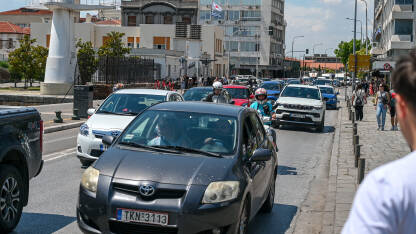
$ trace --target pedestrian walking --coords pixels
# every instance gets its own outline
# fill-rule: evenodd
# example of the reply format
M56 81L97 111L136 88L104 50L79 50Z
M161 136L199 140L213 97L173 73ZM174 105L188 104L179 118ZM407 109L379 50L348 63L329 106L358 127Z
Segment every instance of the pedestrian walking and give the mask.
M367 104L367 99L365 89L364 91L363 86L362 84L358 84L355 91L353 92L352 101L355 109L356 119L356 120L361 121L362 121L363 117L363 110L364 104Z
M394 90L393 89L391 90L390 91L390 110L391 123L392 127L391 130L393 131L397 131L398 129L398 123L396 111L396 97L395 99L396 94Z
M378 126L378 130L384 131L387 109L389 102L390 102L388 93L385 91L385 87L384 84L380 83L379 88L379 90L376 95L376 108L375 106L376 111L376 115Z
M400 159L377 168L369 173L359 188L356 194L349 217L342 230L342 234L368 234L372 233L383 234L414 234L416 230L416 172L415 168L416 162L416 57L416 51L413 50L410 55L400 58L396 64L396 68L392 77L392 81L395 93L397 116L404 137L411 148L412 153Z

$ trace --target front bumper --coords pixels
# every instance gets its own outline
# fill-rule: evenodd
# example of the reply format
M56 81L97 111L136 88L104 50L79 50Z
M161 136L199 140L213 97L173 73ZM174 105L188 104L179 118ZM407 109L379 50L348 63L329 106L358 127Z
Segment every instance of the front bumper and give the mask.
M80 134L78 134L77 141L77 157L83 160L92 161L94 161L98 159L105 150L105 147L103 143L102 144L102 139L96 138L93 136L91 136L91 132L89 136L85 136Z
M298 126L315 127L320 125L321 124L322 116L323 114L319 112L309 112L294 110L277 109L276 112L276 119L277 117L276 124L279 125L294 125Z
M220 233L230 233L236 223L238 223L238 216L241 203L241 199L214 205L208 204L200 204L201 196L205 190L206 186L192 185L183 197L172 199L157 199L150 201L143 201L138 194L127 193L112 189L110 192L107 188L111 185L110 178L105 176L100 176L98 191L96 196L80 186L79 199L77 209L77 219L79 228L86 233L144 233L166 233L189 234L201 234L212 233L212 230L219 229L224 231ZM169 214L168 226L161 226L145 224L124 223L116 219L117 216L116 212L117 208L121 208L137 210L145 210Z

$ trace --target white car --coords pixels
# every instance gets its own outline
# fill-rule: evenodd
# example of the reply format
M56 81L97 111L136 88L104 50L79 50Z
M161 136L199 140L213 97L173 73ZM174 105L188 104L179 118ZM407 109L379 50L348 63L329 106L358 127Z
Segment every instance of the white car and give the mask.
M275 105L276 109L276 115L277 119L273 125L278 128L281 125L296 125L316 128L317 131L322 132L324 128L326 105L325 101L318 87L306 85L288 85L283 90Z
M163 90L145 89L123 89L111 94L101 105L97 110L91 109L88 110L88 114L92 116L80 127L80 131L77 138L77 156L83 166L87 166L94 161L105 151L105 147L102 142L103 136L110 135L115 137L119 135L124 129L141 111L154 104L167 101L183 101L183 96L176 92Z

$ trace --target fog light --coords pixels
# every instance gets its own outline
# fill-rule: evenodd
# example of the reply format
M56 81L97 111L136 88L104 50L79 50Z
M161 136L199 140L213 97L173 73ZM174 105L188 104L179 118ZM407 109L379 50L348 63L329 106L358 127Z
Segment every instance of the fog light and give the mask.
M212 230L212 233L215 234L221 234L221 229L220 228L216 228Z
M78 152L82 153L82 149L81 146L79 146L77 147L78 151Z

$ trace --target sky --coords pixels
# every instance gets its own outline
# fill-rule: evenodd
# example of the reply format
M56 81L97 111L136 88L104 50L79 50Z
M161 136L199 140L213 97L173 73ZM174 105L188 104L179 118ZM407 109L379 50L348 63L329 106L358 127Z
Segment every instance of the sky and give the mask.
M335 48L337 48L340 41L348 41L352 39L353 35L353 22L345 18L354 18L354 0L285 0L285 19L287 23L286 36L286 54L292 50L292 41L295 36L305 36L302 38L296 38L293 51L305 51L307 48L312 54L314 45L318 45L315 48L315 53L325 53L332 55ZM7 4L0 4L0 11L4 11L18 8L26 5L33 1L40 1L38 0L0 0L0 2L7 2ZM362 21L363 27L363 33L365 37L365 4L361 0L357 0L357 19ZM374 0L367 0L368 6L368 32L369 38L371 38L372 28L373 8ZM357 38L360 39L361 24L357 21ZM81 0L82 3L93 3L105 0ZM303 56L303 53L294 53L295 57Z

